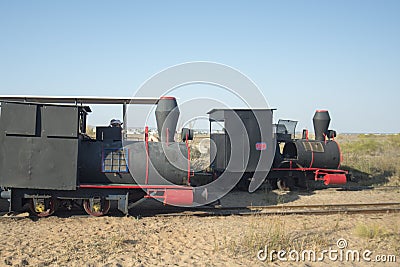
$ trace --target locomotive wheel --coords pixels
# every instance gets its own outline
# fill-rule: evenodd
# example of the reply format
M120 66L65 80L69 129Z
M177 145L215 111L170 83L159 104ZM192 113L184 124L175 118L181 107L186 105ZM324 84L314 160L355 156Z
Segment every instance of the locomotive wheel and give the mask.
M308 183L307 176L305 175L297 177L296 176L296 181L295 186L298 187L298 188L303 190L308 188Z
M278 179L276 178L269 178L268 181L269 185L272 191L273 190L278 189L277 182Z
M287 177L277 178L277 186L280 190L285 191L291 191L291 190L293 187L294 182L292 178Z
M56 210L58 206L58 200L55 198L52 198L48 199L36 199L38 200L31 199L29 204L31 212L36 216L41 217L47 217L53 214Z
M90 199L87 199L83 201L83 205L84 209L87 213L88 214L97 217L107 214L110 208L110 200L102 199L90 201Z

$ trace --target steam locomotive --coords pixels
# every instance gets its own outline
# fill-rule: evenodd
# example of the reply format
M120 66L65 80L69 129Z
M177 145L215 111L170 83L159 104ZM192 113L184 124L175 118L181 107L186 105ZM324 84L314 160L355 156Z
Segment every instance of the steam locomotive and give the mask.
M28 204L35 215L42 217L52 215L61 204L68 207L80 202L87 213L94 216L101 216L109 211L111 201L115 201L119 210L126 214L144 199L151 198L162 200L164 204L189 206L207 204L212 192L206 186L231 175L239 177L237 187L248 187L256 175L285 190L298 186L304 186L308 180L323 180L325 184L342 184L346 182L346 172L339 169L341 157L339 146L334 140L337 132L328 129L330 119L327 111L317 111L314 117L315 140L310 140L305 130L301 139L294 139L294 128L291 133L287 124L281 123L274 125L272 121L273 109L214 109L209 112L210 130L210 166L206 170L194 172L191 163L189 142L194 138L192 129L182 128L181 133L182 142L175 142L175 135L179 112L176 98L166 96L159 98L74 98L5 96L0 98L0 177L1 197L9 199L11 211L18 211ZM147 126L143 141L132 141L127 139L127 114L126 109L128 104L157 104L155 112L160 142L150 142ZM123 124L96 127L96 139L86 135L87 117L91 110L88 104L123 104ZM224 125L221 131L213 131L213 126L216 122Z

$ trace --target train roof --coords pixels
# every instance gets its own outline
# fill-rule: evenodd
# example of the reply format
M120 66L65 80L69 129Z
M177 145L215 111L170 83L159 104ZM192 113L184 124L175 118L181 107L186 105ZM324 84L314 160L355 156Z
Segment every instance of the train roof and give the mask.
M45 103L49 104L54 103L63 104L61 103L78 104L138 104L146 104L153 105L158 103L159 98L130 97L103 97L81 96L35 96L13 95L0 95L0 101L13 101L26 102Z
M248 110L254 111L258 111L269 110L273 111L277 109L275 108L215 108L206 113L209 114L214 113L218 111L229 111L227 112L234 111L250 111Z
M48 106L52 106L71 107L77 107L83 110L88 113L92 112L90 106L84 105L79 105L79 106L76 104L73 105L69 104L49 103L45 102L39 102L25 101L21 101L5 99L0 99L0 106L1 108L1 103L22 104L42 105Z

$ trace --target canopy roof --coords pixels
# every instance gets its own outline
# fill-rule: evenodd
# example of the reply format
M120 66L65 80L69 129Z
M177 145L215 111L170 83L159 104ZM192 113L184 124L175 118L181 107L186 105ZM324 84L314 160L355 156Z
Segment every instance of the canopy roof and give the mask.
M55 103L86 104L146 104L153 105L158 103L159 98L154 98L132 97L102 97L68 96L36 96L14 95L0 95L0 100L9 101L33 102L42 103Z

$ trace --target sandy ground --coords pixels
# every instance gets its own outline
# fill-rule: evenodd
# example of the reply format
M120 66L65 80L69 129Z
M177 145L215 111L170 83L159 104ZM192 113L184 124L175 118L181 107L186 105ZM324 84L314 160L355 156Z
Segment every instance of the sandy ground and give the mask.
M128 217L120 216L115 212L108 216L98 218L77 216L67 217L54 216L37 220L27 218L19 219L0 219L0 266L182 266L278 266L282 265L319 266L384 266L379 263L332 261L326 258L323 262L304 261L287 263L274 258L274 262L257 260L257 252L267 244L269 250L312 249L319 251L330 248L337 249L337 239L344 238L348 243L347 249L363 251L367 248L373 252L371 258L381 254L397 256L397 263L384 264L390 266L398 266L400 259L400 214L358 215L300 216L265 216L189 217L160 217L156 215L141 217L141 210L150 209L146 204L136 210L136 215ZM284 193L277 191L268 192L261 190L253 194L241 192L233 192L221 201L224 206L279 204L283 203L294 204L318 203L391 202L400 201L400 189L348 191L334 188L307 192L296 192Z

